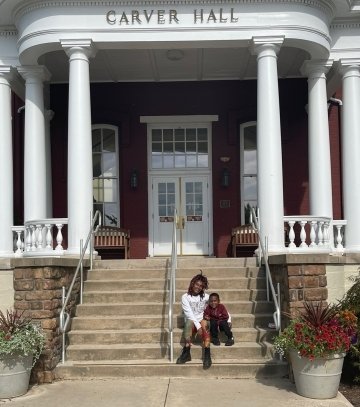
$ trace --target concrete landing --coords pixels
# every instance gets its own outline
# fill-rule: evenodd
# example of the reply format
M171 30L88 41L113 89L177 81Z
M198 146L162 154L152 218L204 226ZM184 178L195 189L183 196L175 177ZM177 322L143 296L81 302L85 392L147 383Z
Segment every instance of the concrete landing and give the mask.
M315 400L302 397L296 394L295 386L287 379L267 379L257 380L235 379L155 378L151 379L137 378L127 379L73 380L63 381L32 387L26 395L10 400L0 400L0 406L29 407L61 407L66 406L89 407L182 407L186 406L207 407L217 406L222 407L325 407L349 407L353 406L339 393L335 399Z

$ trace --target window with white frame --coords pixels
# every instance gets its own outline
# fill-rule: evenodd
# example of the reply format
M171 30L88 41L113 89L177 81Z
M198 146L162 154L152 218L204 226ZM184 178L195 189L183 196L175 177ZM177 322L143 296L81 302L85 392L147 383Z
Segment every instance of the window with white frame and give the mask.
M93 166L93 211L99 210L102 214L102 221L104 225L113 226L120 226L119 190L118 139L118 131L117 127L109 125L94 125L92 128L92 144Z
M153 128L151 131L151 165L152 169L169 169L192 168L209 168L208 133L208 129L203 127L182 127L180 128Z
M240 155L241 193L241 224L250 224L250 211L251 207L257 208L257 147L256 126L256 122L249 122L241 125L240 128Z

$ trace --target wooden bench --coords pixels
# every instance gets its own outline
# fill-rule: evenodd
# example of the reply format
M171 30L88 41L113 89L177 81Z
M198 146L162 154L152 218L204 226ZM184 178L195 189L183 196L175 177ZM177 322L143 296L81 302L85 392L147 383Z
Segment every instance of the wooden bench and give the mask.
M99 255L103 258L123 258L127 259L130 258L130 231L122 228L110 226L100 226L96 233L94 235L94 249L99 252Z
M233 257L237 257L237 249L241 249L245 248L246 253L243 254L249 255L248 254L252 255L256 248L258 247L259 243L258 235L251 225L248 224L244 225L238 226L232 229L231 237L232 253Z

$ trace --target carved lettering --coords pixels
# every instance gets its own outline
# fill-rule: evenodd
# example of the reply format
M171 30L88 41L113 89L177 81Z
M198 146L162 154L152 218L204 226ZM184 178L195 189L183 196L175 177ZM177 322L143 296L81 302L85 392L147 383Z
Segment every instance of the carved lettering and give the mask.
M228 19L227 18L223 18L223 10L224 9L220 8L219 15L219 22L222 23L226 23Z
M116 14L114 10L110 10L106 15L106 21L109 23L107 24L114 25L116 22Z
M231 8L230 19L231 23L235 23L238 22L238 18L235 18L234 15L234 10L235 9Z
M158 10L158 24L165 24L165 17L164 19L165 10Z
M211 10L208 17L207 22L208 24L211 20L212 21L215 23L217 22L217 19L215 14L212 8Z
M179 20L177 16L177 11L175 10L170 10L169 13L169 22L171 25L172 21L175 21L178 25L179 21Z
M137 10L132 10L132 24L135 24L133 23L138 22L140 24L141 24L141 20L139 16L139 11Z
M129 23L129 21L127 17L125 12L123 12L119 20L119 25L122 25L124 22L127 26Z
M144 10L144 13L146 21L149 23L154 11L155 10L151 10L150 14L149 15L147 10Z
M203 10L202 8L198 14L198 12L196 8L194 11L194 24L196 24L200 19L200 23L203 23Z
M151 23L160 25L169 24L180 24L180 18L178 17L178 13L176 9L165 10L161 9L156 10L152 9L150 10L146 9L140 10L133 9L133 10L124 11L124 10L117 12L114 10L110 10L105 14L106 22L110 25L140 25L144 23L150 24ZM193 23L196 24L215 24L219 23L223 24L230 23L237 23L239 19L235 14L234 8L226 9L221 8L217 9L212 9L208 10L202 9L193 9Z

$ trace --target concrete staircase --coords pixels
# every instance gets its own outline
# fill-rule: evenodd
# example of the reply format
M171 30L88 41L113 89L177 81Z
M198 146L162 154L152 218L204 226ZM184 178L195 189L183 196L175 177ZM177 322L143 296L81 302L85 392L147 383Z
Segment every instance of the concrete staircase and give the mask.
M59 378L99 377L144 377L148 376L177 377L195 377L200 376L241 378L282 376L287 372L286 364L272 357L271 339L276 333L267 327L272 320L273 304L266 301L266 296L264 272L257 267L254 258L225 259L192 257L179 259L176 282L176 303L174 307L175 320L174 345L174 360L181 353L180 341L183 323L181 312L180 297L187 289L191 278L201 270L208 277L210 286L208 292L217 291L232 316L233 330L235 345L231 347L225 347L223 342L220 347L211 346L213 365L209 370L202 370L202 351L200 343L195 343L192 348L192 361L181 366L169 362L167 288L167 260L163 259L96 261L85 282L83 304L78 306L68 337L67 360L65 364L58 364L55 375Z

